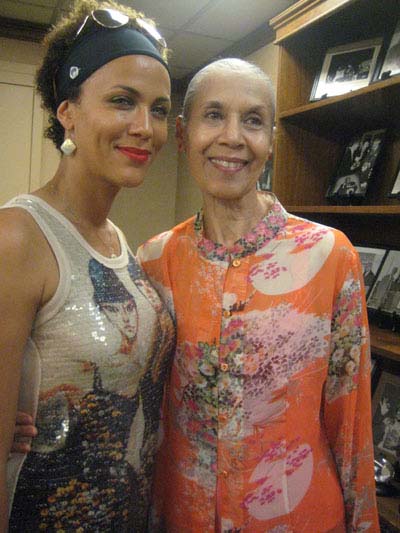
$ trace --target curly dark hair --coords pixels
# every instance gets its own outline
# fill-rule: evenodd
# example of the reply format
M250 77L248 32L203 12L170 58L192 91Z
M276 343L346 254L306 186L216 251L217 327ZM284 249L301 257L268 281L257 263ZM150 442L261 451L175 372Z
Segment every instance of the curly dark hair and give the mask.
M78 30L86 16L96 9L106 8L115 9L127 15L133 21L139 17L144 17L143 13L113 1L81 0L76 0L70 12L55 25L46 36L43 42L45 49L45 55L42 63L36 74L36 88L42 99L42 106L49 112L49 125L44 135L51 140L59 151L64 139L64 129L57 117L57 104L55 89L55 78L58 70L67 57ZM68 97L69 101L76 101L80 94L80 86L76 87L70 87ZM163 58L167 60L168 51L163 51ZM153 23L149 18L145 19Z

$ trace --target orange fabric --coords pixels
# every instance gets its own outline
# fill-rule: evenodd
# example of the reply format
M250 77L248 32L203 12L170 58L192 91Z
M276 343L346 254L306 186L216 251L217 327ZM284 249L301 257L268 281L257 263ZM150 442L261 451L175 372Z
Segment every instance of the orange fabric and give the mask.
M289 215L276 200L273 211L230 250L204 239L201 214L154 238L140 248L138 254L140 262L175 316L177 327L177 346L164 413L164 438L159 454L155 485L154 532L161 524L170 533L242 532L259 533L379 531L375 497L370 402L370 361L367 321L361 271L357 253L341 232Z

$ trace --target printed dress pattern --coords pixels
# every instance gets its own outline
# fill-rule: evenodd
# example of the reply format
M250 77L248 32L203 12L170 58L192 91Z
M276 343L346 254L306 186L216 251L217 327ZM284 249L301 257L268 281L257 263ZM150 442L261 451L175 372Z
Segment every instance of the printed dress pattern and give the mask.
M52 318L39 322L32 332L32 341L40 358L40 385L36 422L38 434L20 472L10 515L10 531L146 532L147 528L154 459L157 446L160 412L165 380L174 344L174 329L170 315L131 254L127 251L123 266L115 267L122 261L111 259L101 261L84 250L67 228L58 223L35 202L32 207L50 222L69 251L71 262L70 286L67 297Z
M376 509L371 431L368 330L360 268L357 255L345 236L338 231L289 215L276 200L273 209L256 227L229 250L206 239L203 234L201 214L152 239L140 248L138 255L142 265L176 318L178 337L164 419L164 441L158 457L153 523L154 531L181 532L265 533L379 531Z

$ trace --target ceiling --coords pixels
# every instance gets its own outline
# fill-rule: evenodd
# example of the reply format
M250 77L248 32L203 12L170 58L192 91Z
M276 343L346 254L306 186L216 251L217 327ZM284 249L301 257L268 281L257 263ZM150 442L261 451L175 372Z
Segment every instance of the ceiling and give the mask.
M155 20L159 29L165 38L172 53L169 61L173 78L177 80L183 79L213 58L220 56L246 56L274 39L268 24L269 19L294 4L296 0L125 0L121 2L132 6ZM56 22L72 3L71 0L0 0L0 36L11 37L21 39L40 40L48 27Z

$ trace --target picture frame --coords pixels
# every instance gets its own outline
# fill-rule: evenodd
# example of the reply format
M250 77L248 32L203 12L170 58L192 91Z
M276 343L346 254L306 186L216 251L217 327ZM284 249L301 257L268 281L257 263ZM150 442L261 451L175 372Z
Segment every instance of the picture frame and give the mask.
M379 74L378 79L385 79L400 74L400 18L396 24L391 34L390 40L387 47L385 52L384 57L382 64L379 69Z
M365 197L370 179L372 178L377 165L384 141L386 132L386 129L379 129L362 132L352 137L346 146L337 168L329 184L326 194L326 198L350 203L352 199Z
M399 163L394 180L394 182L391 190L388 196L394 198L400 199L400 161Z
M382 456L386 457L393 465L396 461L400 450L400 376L383 370L380 375L372 400L372 420L373 438L375 457Z
M272 180L273 166L273 162L272 155L267 161L264 168L263 172L259 179L257 183L257 190L264 191L271 191L272 189Z
M381 268L377 276L374 284L368 295L367 304L367 308L378 310L390 314L396 314L400 315L400 251L396 250L389 250L385 257Z
M363 276L366 295L367 297L371 290L375 282L384 260L384 259L388 252L388 250L384 248L369 247L359 246L354 246L358 252L363 271Z
M372 80L376 70L376 66L383 40L383 38L375 38L342 45L328 49L323 62L321 70L315 79L310 98L311 102L326 97L335 96L359 89L369 84Z

